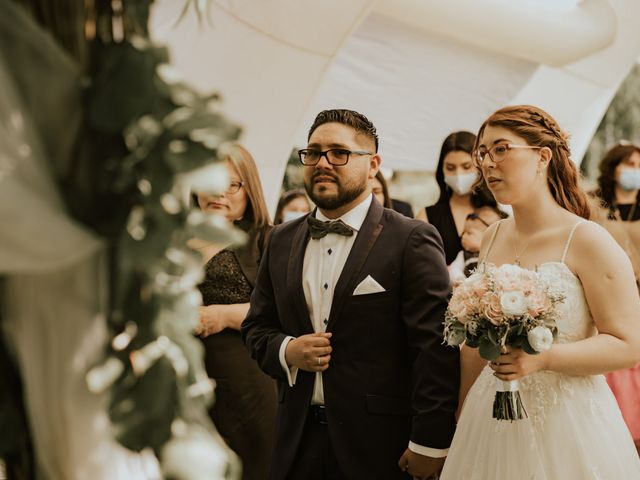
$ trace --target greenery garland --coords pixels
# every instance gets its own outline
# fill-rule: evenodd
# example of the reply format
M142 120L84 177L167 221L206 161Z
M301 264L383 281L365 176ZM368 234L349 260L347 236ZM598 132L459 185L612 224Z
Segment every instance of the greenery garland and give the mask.
M88 374L89 387L96 392L111 387L110 415L118 441L131 450L153 449L162 460L165 476L194 477L184 473L195 467L166 458L166 445L175 435L188 452L190 441L203 442L209 422L205 409L212 399L213 387L202 365L202 348L191 333L198 320L199 294L195 288L201 277L201 257L185 245L193 235L212 241L226 240L229 235L222 225L189 207L187 174L223 158L225 143L236 139L241 131L217 112L217 95L202 96L180 80L168 63L167 51L150 42L147 26L150 1L124 2L119 18L123 29L121 40L97 34L97 60L87 98L87 112L90 137L103 153L99 178L105 181L95 184L95 192L102 205L110 207L96 227L113 240L111 331L114 336L105 362ZM211 188L225 188L223 166L213 172L214 182ZM202 467L211 462L212 450L200 460ZM112 26L119 19L111 15Z
M196 286L202 276L201 257L186 246L187 240L195 236L213 242L239 241L242 237L224 222L189 208L189 186L195 181L214 192L226 188L226 169L220 162L225 156L225 145L238 139L240 128L226 120L218 111L219 97L200 94L183 82L169 64L168 52L150 40L148 29L149 11L153 0L98 0L86 3L82 16L75 8L72 22L67 25L41 0L23 1L40 21L53 20L53 32L74 56L88 76L84 98L85 123L69 173L60 183L71 214L106 239L109 250L110 270L109 344L103 361L86 374L89 389L95 393L110 391L109 413L117 441L134 452L151 448L160 460L165 478L237 478L239 471L237 462L214 430L206 410L213 397L213 384L204 371L202 346L191 333L197 322L201 298ZM206 1L187 0L184 9L194 6L201 17ZM85 44L80 46L78 32L83 32Z

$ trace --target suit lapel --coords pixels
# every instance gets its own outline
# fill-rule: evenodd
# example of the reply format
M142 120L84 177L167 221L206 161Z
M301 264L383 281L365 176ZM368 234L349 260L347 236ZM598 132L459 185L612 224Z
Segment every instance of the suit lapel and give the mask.
M340 313L345 301L354 289L356 280L372 248L383 229L383 225L380 222L383 212L383 207L379 205L376 201L372 201L369 209L361 228L358 233L336 285L334 292L327 331L331 329Z
M303 330L307 333L314 333L313 327L306 304L302 277L305 252L309 239L308 225L305 217L300 223L294 235L287 268L287 290L293 301L297 314L297 318L303 319Z

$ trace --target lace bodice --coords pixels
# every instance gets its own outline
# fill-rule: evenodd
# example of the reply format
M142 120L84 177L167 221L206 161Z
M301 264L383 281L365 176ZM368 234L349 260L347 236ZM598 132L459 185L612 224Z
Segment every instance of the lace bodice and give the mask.
M561 260L545 262L539 265L536 270L541 277L551 288L556 289L566 298L557 308L558 314L556 321L558 332L554 343L568 343L584 339L595 334L596 330L584 293L582 285L578 277L570 270L565 261L573 236L577 228L586 221L582 220L576 223L571 230L565 243ZM501 224L504 220L500 220L493 233L483 263L492 264L486 261L490 252Z
M584 293L582 285L577 276L562 262L546 262L538 267L537 272L548 284L557 289L564 295L565 299L557 308L559 316L556 320L558 332L555 343L568 343L584 339L595 334L596 329Z

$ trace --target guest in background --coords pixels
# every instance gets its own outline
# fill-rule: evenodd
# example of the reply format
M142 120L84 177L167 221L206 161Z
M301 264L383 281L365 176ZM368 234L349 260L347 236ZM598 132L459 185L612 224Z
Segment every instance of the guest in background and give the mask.
M595 220L606 228L630 256L636 275L636 281L640 286L640 146L623 143L614 146L606 153L599 166L598 190L596 194L602 202L604 208L599 211ZM633 436L636 447L640 453L640 363L633 368L617 371L606 374L607 380L616 397L624 418Z
M610 149L603 158L599 166L598 190L594 194L601 202L601 208L595 210L596 214L593 219L605 227L625 250L631 259L638 285L640 285L640 147L629 143L619 143Z
M444 140L440 153L435 176L440 189L440 196L436 204L419 211L416 218L430 223L435 226L442 238L444 246L447 265L451 264L462 249L461 238L467 216L477 208L485 206L497 207L496 202L486 186L484 179L476 189L473 189L479 178L479 173L473 163L471 155L476 137L473 133L462 131L452 133Z
M391 201L392 205L392 209L410 218L414 218L413 210L411 204L407 202L397 199L392 198Z
M485 206L477 209L467 216L461 238L462 249L455 260L448 266L452 284L456 284L470 275L477 266L479 252L483 235L490 225L501 219L507 218L508 214L496 207Z
M311 211L311 204L304 189L294 189L283 193L278 203L274 219L274 224L280 224L300 217L307 214Z
M390 208L410 218L413 218L413 212L410 204L403 201L391 198L388 190L388 186L385 178L381 171L378 171L374 179L371 180L372 192L379 203L386 208Z
M381 171L378 171L375 176L371 181L372 192L375 198L383 207L387 208L391 208L391 199L389 195L388 188L386 181Z
M225 161L230 181L228 189L219 195L196 194L198 205L203 211L223 215L248 234L248 241L241 246L231 245L222 249L209 245L197 247L206 259L205 277L200 286L204 305L200 311L200 324L195 333L201 336L205 351L205 364L208 375L216 381L216 401L209 413L221 435L242 460L244 480L264 480L268 472L277 403L275 383L258 366L251 358L240 337L240 326L248 311L250 296L254 286L258 267L270 228L270 221L256 165L250 153L241 146L236 146Z

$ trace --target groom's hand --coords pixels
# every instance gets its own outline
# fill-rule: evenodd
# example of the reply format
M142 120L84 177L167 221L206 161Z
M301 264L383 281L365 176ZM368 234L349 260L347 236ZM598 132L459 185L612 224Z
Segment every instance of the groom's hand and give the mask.
M330 342L331 333L320 332L320 333L309 334L298 337L290 341L287 345L285 351L285 359L288 365L297 367L300 369L311 372L322 372L328 368L332 349Z
M445 457L439 458L434 458L418 454L407 448L398 463L401 470L406 472L412 476L414 480L428 480L432 478L436 478L444 466Z

